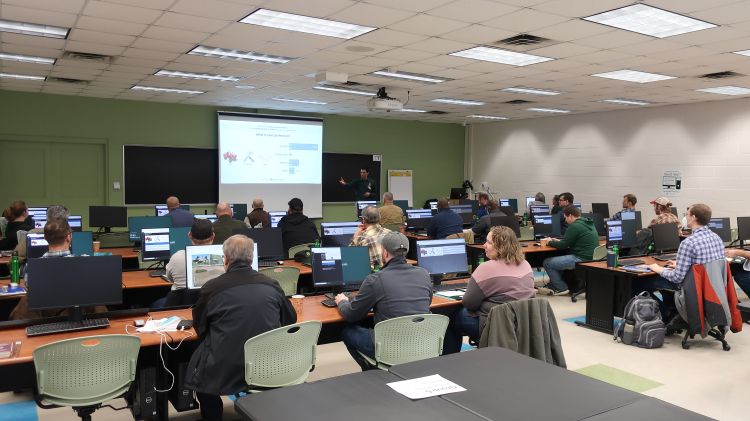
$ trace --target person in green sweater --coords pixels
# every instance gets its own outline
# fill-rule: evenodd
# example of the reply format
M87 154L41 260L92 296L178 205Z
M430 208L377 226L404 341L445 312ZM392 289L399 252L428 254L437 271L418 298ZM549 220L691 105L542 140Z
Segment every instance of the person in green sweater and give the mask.
M541 240L542 246L548 246L563 250L570 250L571 254L546 258L543 263L544 268L550 279L549 288L540 289L540 293L547 293L551 295L564 295L569 293L568 288L562 277L562 271L574 269L577 262L592 259L595 248L599 245L598 233L591 218L581 217L581 210L571 204L561 210L568 227L561 241L547 238Z

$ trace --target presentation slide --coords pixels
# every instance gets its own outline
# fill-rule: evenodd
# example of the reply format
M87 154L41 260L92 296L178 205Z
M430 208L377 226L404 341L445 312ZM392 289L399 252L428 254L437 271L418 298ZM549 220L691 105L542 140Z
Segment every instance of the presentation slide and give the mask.
M219 112L218 116L219 138L219 199L232 203L251 203L255 197L263 198L266 211L282 211L288 208L287 202L295 196L304 202L304 213L311 217L322 217L322 190L321 186L322 172L323 126L322 120L312 118Z

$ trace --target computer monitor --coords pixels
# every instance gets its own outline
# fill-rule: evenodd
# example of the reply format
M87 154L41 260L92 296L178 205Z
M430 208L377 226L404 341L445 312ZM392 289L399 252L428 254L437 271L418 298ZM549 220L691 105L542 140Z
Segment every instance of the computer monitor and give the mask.
M531 203L535 201L535 197L533 196L527 196L525 197L526 209L528 209L531 205Z
M111 227L127 227L128 225L127 208L123 206L89 206L89 226L104 228L106 232L110 232Z
M620 244L620 248L629 248L634 247L638 245L637 233L636 224L634 220L621 220L622 234L622 240Z
M737 217L737 226L738 240L740 240L740 245L743 246L745 241L750 239L750 215L745 217Z
M712 218L709 220L708 227L721 238L723 242L727 243L731 242L731 235L730 218L726 217L724 218L718 217L720 218Z
M89 255L93 255L93 233L89 231L82 231L80 232L73 232L72 234L71 253L76 256Z
M197 219L204 219L208 220L212 223L217 222L215 221L219 218L214 214L198 214L193 216Z
M313 284L314 289L334 288L334 290L357 289L360 285L371 272L369 252L367 247L314 247L310 249Z
M146 228L141 230L141 257L142 261L167 261L171 258L170 249L170 241L169 236L170 228Z
M658 253L675 250L679 247L680 241L679 242L678 228L676 223L669 223L667 224L656 224L651 227L653 235L654 246L654 250Z
M572 204L580 210L582 209L582 204L579 202L575 202Z
M185 247L186 257L186 286L190 289L196 289L200 288L207 282L225 273L223 257L223 244L216 244L214 245L189 245ZM251 265L253 269L258 270L258 245L254 244L253 260Z
M239 228L233 230L233 234L240 234L245 235L253 239L258 246L256 255L263 260L282 260L287 258L287 253L283 248L281 228Z
M83 223L81 215L70 215L68 218L68 222L72 232L78 232L82 231L82 227Z
M596 213L582 213L581 216L586 217L592 220L598 235L603 237L606 233L606 231L604 222L604 218L600 214Z
M48 243L45 239L43 233L28 233L26 237L27 258L38 258L43 256L48 250Z
M464 239L443 239L441 240L424 240L416 242L418 265L428 271L430 275L442 275L450 273L468 273L468 264L466 248L466 244Z
M513 209L513 214L519 213L518 212L518 203L517 199L513 198L501 198L499 201L499 206L502 207L508 207Z
M596 213L600 214L604 218L609 218L610 216L609 210L608 203L592 203L592 213Z
M321 222L322 240L322 247L345 247L349 245L354 235L361 222Z
M116 305L122 303L122 257L117 255L105 256L84 256L60 258L38 259L31 259L27 262L26 269L28 308L32 310L39 310L63 308L72 308L70 319L80 318L80 308L85 306L106 305Z
M168 228L172 226L172 221L170 217L166 216L156 217L158 216L134 216L128 218L129 240L139 244L141 240L141 230L148 228Z
M509 216L490 216L491 226L505 226L512 229L516 235L517 238L520 238L520 228L517 217L514 215Z
M458 200L464 198L466 195L466 189L462 187L455 187L450 189L450 193L449 198L452 199Z
M532 220L534 233L534 237L538 239L539 238L550 237L553 233L553 226L552 215L547 214L545 215L533 215Z
M475 215L476 214L479 207L479 203L478 200L464 199L460 200L459 199L459 204L463 205L467 205L467 204L472 206L472 211Z
M404 213L405 211L409 209L408 200L393 200L393 204L396 206L400 207Z
M622 221L618 220L611 220L606 222L606 246L611 247L615 245L621 246L623 240L623 236Z
M29 216L33 219L34 223L34 228L43 228L46 222L47 211L47 207L28 207L27 209Z
M434 214L437 210L437 201L432 201L428 202L429 205L430 207L430 209Z
M287 215L287 211L271 211L269 213L271 220L271 227L275 229L278 225L278 223L281 219L282 218Z
M406 211L406 219L407 229L415 229L413 230L426 229L429 225L433 216L431 209L412 209Z
M673 215L678 216L679 216L678 213L677 208L673 206L674 207L670 207L670 210Z
M163 216L167 215L169 211L166 204L158 204L154 206L155 210L155 216Z
M508 206L499 206L499 210L508 216L514 216L516 215L512 207Z
M623 221L630 220L634 221L636 230L642 229L641 211L622 211L621 214L621 218Z
M356 211L356 215L358 218L361 216L362 210L368 206L377 206L377 201L373 200L369 200L365 201L359 201L355 202Z
M549 215L550 213L550 209L549 205L533 205L529 206L529 212L533 215Z
M562 231L562 223L564 219L562 211L551 215L552 223L552 233L551 237L558 238L562 237L563 232Z
M452 204L448 207L460 216L461 216L464 224L468 224L472 223L474 215L474 210L471 204L458 204L456 205Z
M180 250L184 250L186 246L193 244L188 235L192 227L173 227L169 229L169 248L170 256Z

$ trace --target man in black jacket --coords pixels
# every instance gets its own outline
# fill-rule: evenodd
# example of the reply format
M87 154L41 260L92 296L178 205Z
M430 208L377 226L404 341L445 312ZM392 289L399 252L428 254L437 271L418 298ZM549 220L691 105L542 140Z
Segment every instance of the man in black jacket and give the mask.
M225 241L223 246L225 274L206 282L201 289L199 298L193 310L194 325L201 341L189 362L185 384L189 388L195 390L201 406L201 416L203 420L221 420L223 411L222 395L234 394L246 389L244 378L244 344L247 339L276 328L295 323L297 315L293 307L276 281L252 269L254 241L243 235L234 235Z
M293 198L288 202L289 208L286 216L282 217L278 224L278 228L281 228L283 245L285 252L290 248L296 245L309 243L313 243L320 238L316 226L308 217L303 214L303 203L301 199L297 198Z

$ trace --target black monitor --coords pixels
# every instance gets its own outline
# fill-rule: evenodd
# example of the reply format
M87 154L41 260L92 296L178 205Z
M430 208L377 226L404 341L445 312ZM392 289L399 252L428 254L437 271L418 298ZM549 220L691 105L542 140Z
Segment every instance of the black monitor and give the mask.
M553 222L552 215L546 214L548 215L533 215L532 220L535 238L540 238L549 237L553 235Z
M746 217L737 217L737 224L738 240L740 240L741 246L744 246L744 241L750 240L750 216Z
M27 212L34 222L34 228L43 228L46 222L47 212L47 207L28 207Z
M667 224L656 224L651 227L653 235L654 249L657 253L676 250L679 246L680 243L677 224L675 223L669 223Z
M449 198L452 199L459 200L465 198L467 194L465 188L461 187L455 187L450 189L450 194Z
M43 256L48 250L48 243L45 239L43 233L28 233L26 237L27 258L38 258Z
M731 242L731 235L730 218L726 217L727 218L712 218L709 220L708 227L721 238L723 242L727 243Z
M398 207L401 208L404 213L409 209L408 200L393 200L393 204Z
M106 232L110 232L110 228L115 227L127 227L128 225L127 208L123 206L89 206L89 226L104 228Z
M552 219L552 237L556 238L560 238L563 234L562 229L562 223L564 220L563 212L559 212L551 215Z
M356 211L356 215L358 218L361 216L363 209L367 207L368 206L372 206L376 207L377 205L377 201L373 200L368 200L366 201L356 201L355 203Z
M68 222L72 232L81 232L83 223L82 216L80 215L70 215L68 218Z
M579 202L575 202L572 204L580 210L582 210L582 204Z
M140 243L141 239L141 230L148 228L168 228L172 226L172 219L168 216L135 216L128 218L129 239L131 242Z
M529 206L529 211L531 215L549 215L550 213L550 209L549 205L533 205Z
M115 254L107 256L90 256L40 259L29 259L26 266L26 270L28 306L30 310L38 310L68 308L74 308L70 313L70 319L81 319L80 308L86 306L122 304L122 257Z
M586 217L592 220L598 235L600 236L604 236L606 232L603 216L597 213L582 213L581 216Z
M473 212L475 215L479 207L479 203L478 200L464 199L460 200L459 199L459 204L464 205L470 204L472 207Z
M248 207L246 203L235 203L230 205L233 212L233 219L238 219L236 220L244 221L248 213Z
M512 229L516 235L517 238L520 238L520 228L517 217L514 215L509 216L490 216L491 226L505 226Z
M421 229L426 229L429 225L432 219L433 215L431 209L412 209L406 211L406 218L407 228L416 230Z
M622 221L618 220L611 220L606 222L606 246L609 247L616 245L620 246L623 240L623 236Z
M499 205L501 208L504 207L508 207L513 209L513 214L519 213L518 212L518 203L517 199L513 198L501 198L499 201Z
M670 207L670 210L673 215L678 216L678 212L676 207L672 206L674 207Z
M212 223L217 222L215 221L219 218L214 214L198 214L193 216L196 219L204 219L208 220Z
M635 220L621 220L622 232L623 238L621 244L620 243L621 248L627 248L634 247L638 245L636 222Z
M141 230L141 257L142 261L167 261L171 258L170 249L170 228L146 228Z
M592 203L592 213L596 213L600 214L603 218L609 218L610 216L609 210L608 203Z
M443 239L441 240L424 240L416 242L418 265L428 271L430 275L442 275L452 273L468 273L468 264L466 248L466 244L464 239Z
M169 211L166 204L158 204L154 206L155 210L155 215L153 216L164 216L168 214Z
M169 229L169 246L170 256L180 250L185 250L185 247L192 244L192 242L188 236L188 234L192 227L173 227Z
M449 208L460 216L461 216L464 224L468 224L472 223L474 215L474 210L472 204L459 204L455 205L451 204Z
M259 259L266 260L282 260L287 258L286 252L283 248L282 233L280 228L239 228L233 230L233 234L242 234L251 238L257 243L258 247L257 255Z
M621 214L621 219L624 221L629 220L634 221L636 230L642 229L641 211L622 211Z
M345 247L349 245L357 229L360 225L360 222L321 222L322 240L321 242L323 247Z
M278 223L281 219L282 218L287 215L287 211L270 211L269 213L271 220L271 228L276 228L278 225Z
M515 213L512 207L506 206L499 206L499 210L508 216L515 216Z
M335 290L350 289L356 289L371 272L369 252L368 247L312 247L311 252L311 260L313 284L315 289L324 289L331 288Z

